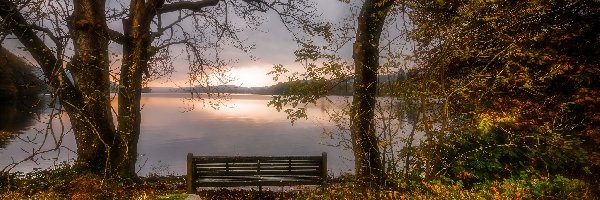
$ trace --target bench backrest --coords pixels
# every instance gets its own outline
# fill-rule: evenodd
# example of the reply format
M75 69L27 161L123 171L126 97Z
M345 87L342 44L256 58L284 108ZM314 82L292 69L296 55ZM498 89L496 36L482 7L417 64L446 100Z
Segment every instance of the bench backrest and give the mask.
M193 190L197 185L196 180L200 178L215 180L211 183L205 185L218 186L242 186L238 183L232 183L219 180L227 180L228 178L247 177L277 177L284 178L277 181L277 185L298 184L322 184L327 177L327 156L325 152L321 156L235 156L231 157L221 156L194 156L190 153L187 158L188 178L188 190ZM258 181L254 183L251 180L243 185L268 185L263 181ZM286 181L286 178L300 178L305 181L301 182L295 181Z

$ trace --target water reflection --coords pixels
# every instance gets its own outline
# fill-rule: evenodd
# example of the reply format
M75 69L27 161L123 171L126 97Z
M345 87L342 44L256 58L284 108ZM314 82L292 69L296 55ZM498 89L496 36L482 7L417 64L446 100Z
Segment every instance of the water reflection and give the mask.
M319 155L323 152L328 152L329 158L329 170L337 174L352 169L352 162L348 160L351 156L351 152L338 148L327 146L322 143L338 143L332 142L322 136L323 128L332 126L326 120L324 109L332 105L324 100L316 106L310 106L307 111L312 118L308 120L299 120L292 127L284 112L280 113L266 106L271 96L251 95L230 95L228 101L217 109L211 109L208 102L185 100L190 94L159 94L151 93L143 95L141 103L143 104L140 140L138 146L140 156L138 162L138 175L146 175L150 173L167 174L185 174L185 155L190 152L198 155ZM17 140L7 145L6 149L0 150L0 168L29 155L22 150L35 148L45 137L60 138L61 152L53 152L42 155L43 159L36 160L37 162L26 161L15 167L12 171L30 171L34 168L45 168L50 167L57 163L74 159L75 142L71 133L66 131L54 130L54 134L47 134L46 125L49 119L53 119L54 128L64 126L68 131L68 123L59 124L59 120L43 115L41 121L26 129L21 137L26 138L32 138L30 143ZM50 142L43 149L52 149L54 143ZM65 115L58 115L63 117L63 122L68 122ZM117 105L115 97L113 107Z
M33 125L37 122L36 117L41 111L44 107L41 100L43 99L36 96L31 96L23 100L15 102L6 102L4 101L0 102L0 148L5 148L8 143L13 140L17 135L21 133L27 128Z
M146 167L140 168L142 174L152 167L152 163L169 163L169 170L176 172L185 172L185 160L183 156L189 152L199 155L317 155L324 151L330 154L330 170L337 173L349 170L352 163L344 161L352 154L340 149L321 144L328 141L322 138L322 129L331 125L326 121L322 121L324 114L317 105L308 108L309 115L316 117L310 120L300 120L292 126L284 113L276 112L274 108L270 108L266 106L271 96L249 95L232 95L228 101L218 109L202 108L205 103L196 101L185 101L180 98L166 97L154 94L146 94L142 101L145 105L143 110L142 131L139 148L143 156L140 157L140 165L146 163ZM192 106L197 108L188 112L183 112ZM163 113L158 115L149 113ZM176 110L174 105L179 105Z

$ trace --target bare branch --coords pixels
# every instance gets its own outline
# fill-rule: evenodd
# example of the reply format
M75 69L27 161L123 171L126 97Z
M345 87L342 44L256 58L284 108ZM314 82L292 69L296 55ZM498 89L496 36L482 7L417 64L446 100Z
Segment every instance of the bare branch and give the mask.
M166 43L156 47L154 47L152 48L160 49L168 47L173 45L182 44L186 44L190 43L186 40L182 40L180 41L175 41Z
M163 35L164 31L165 31L169 29L173 28L173 26L177 25L182 21L187 18L191 16L193 16L193 14L188 14L182 17L180 13L180 16L178 16L177 20L176 20L170 24L164 27L158 26L157 29L158 29L156 33L155 31L153 34L154 37L159 37Z
M27 23L24 17L10 0L0 0L0 16L5 22L4 26L18 38L19 40L31 54L36 61L42 68L46 76L50 81L51 86L55 88L60 88L64 86L71 88L75 88L68 80L68 78L64 71L61 70L61 65L50 49L37 35L34 31L34 27ZM60 43L56 44L60 46Z
M163 5L162 7L158 9L156 14L161 14L178 11L183 10L189 10L193 11L198 12L203 8L207 7L216 6L219 2L219 0L204 0L202 1L193 1L195 2L187 1L176 2L172 3Z
M31 29L43 32L43 33L47 34L47 35L57 46L62 44L60 42L60 41L53 33L50 29L46 28L33 24L30 25Z
M106 28L106 30L110 39L111 40L119 44L124 44L126 42L126 38L125 35L117 31L113 30L109 28Z

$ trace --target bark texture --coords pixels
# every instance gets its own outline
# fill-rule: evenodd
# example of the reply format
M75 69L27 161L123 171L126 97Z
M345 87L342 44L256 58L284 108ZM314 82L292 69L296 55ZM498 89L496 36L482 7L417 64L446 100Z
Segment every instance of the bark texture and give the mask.
M121 72L118 97L119 102L118 109L118 124L116 145L119 151L113 158L117 173L124 177L131 176L135 176L135 164L137 160L137 146L140 134L141 114L141 106L140 104L143 78L144 73L148 71L150 57L152 56L149 51L153 37L151 31L151 27L152 19L158 14L177 11L187 9L187 10L198 11L203 8L217 5L220 0L209 0L189 2L181 2L165 4L165 0L132 0L130 6L130 12L127 19L123 20L123 28L124 32L122 37L119 36L114 38L126 38L123 40L119 40L123 46L123 63L121 67Z
M378 85L379 53L379 42L386 16L393 2L392 0L366 0L363 5L358 20L358 26L353 51L353 55L355 66L355 78L351 118L352 123L351 130L351 135L355 159L355 165L357 177L362 183L373 185L378 185L383 183L384 172L374 124L374 114L376 103L376 96Z
M67 110L69 115L76 139L78 156L77 164L91 169L95 171L110 171L105 165L110 162L110 156L113 152L114 136L115 131L112 116L110 102L110 92L109 69L108 46L109 40L106 33L106 25L104 5L105 0L74 0L74 10L68 23L69 31L73 38L75 54L68 66L73 78L75 87L73 93L80 93L80 97L73 102L62 102L64 106L75 103L81 106L73 107L71 111Z

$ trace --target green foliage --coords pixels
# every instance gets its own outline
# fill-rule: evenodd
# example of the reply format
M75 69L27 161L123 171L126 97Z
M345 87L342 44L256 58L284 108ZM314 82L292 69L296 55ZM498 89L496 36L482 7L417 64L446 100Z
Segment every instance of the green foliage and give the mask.
M170 194L158 196L157 197L156 199L169 200L183 200L187 198L188 196L188 194L182 194L176 193L178 194Z
M581 180L575 179L571 179L558 175L554 177L546 177L535 174L520 173L521 174L502 181L496 181L483 184L477 185L474 190L479 191L487 198L494 198L500 195L506 197L513 198L534 199L541 198L545 199L549 198L554 199L588 199L593 197L592 189L589 184Z
M552 178L535 175L529 175L523 174L523 175L500 181L491 181L478 185L472 189L464 188L461 182L450 181L442 179L437 181L424 182L409 194L416 196L424 196L428 199L588 199L593 198L592 188L586 182L576 179L569 179L561 176L557 176Z
M361 187L354 175L346 174L333 179L325 190L313 187L296 187L292 190L258 191L254 189L244 190L204 190L197 193L201 198L208 199L593 199L595 194L591 184L583 180L567 178L559 175L548 177L536 172L520 173L503 180L488 181L476 184L472 187L465 187L462 181L444 177L438 177L429 181L424 181L416 177L411 180L411 186L404 185L405 181L400 178L396 179L390 179L386 187L369 188ZM50 170L38 170L29 174L16 173L12 174L12 185L9 190L5 187L0 189L0 199L184 199L189 195L182 193L182 188L163 187L172 183L173 177L161 177L143 178L144 183L129 184L125 181L106 180L101 177L80 171L65 165L58 169ZM183 179L176 179L183 184Z
M6 175L0 177L0 199L184 199L185 195L180 193L184 191L185 182L183 178L170 176L164 177L151 177L134 180L129 180L101 177L97 175L81 169L75 168L67 164L64 164L53 169L38 170L28 173L13 173Z
M578 138L567 137L554 133L525 134L517 132L506 132L501 129L508 129L506 124L499 127L491 127L489 131L474 130L451 134L443 138L443 153L441 157L442 162L437 165L441 173L450 177L455 180L460 180L469 186L475 183L512 177L524 171L534 169L545 173L575 175L581 177L591 175L587 167L586 152L581 146L581 142ZM427 143L421 148L429 148Z
M295 52L297 56L297 62L306 61L303 74L296 72L292 73L282 65L275 65L272 72L267 73L273 76L273 80L278 81L285 77L287 82L277 84L274 89L275 94L268 105L273 107L279 111L284 111L288 116L292 123L299 119L307 118L305 107L309 104L315 104L317 100L332 94L336 94L341 95L348 94L349 82L349 72L343 69L344 64L339 57L329 54L324 54L322 48L306 42L300 49ZM309 60L313 62L317 60L322 61L321 66L314 63L308 63Z
M430 171L424 170L427 175L441 174L470 183L507 178L526 170L533 170L551 174L561 174L567 177L597 179L600 163L598 148L600 137L597 126L600 122L597 116L599 94L600 64L596 58L600 57L598 31L600 27L600 5L594 1L428 1L414 0L410 5L414 10L410 15L416 26L412 34L419 47L416 53L422 65L423 74L434 74L423 80L437 84L438 95L431 96L448 102L447 120L433 120L443 125L441 130L427 133L420 150L420 158Z
M594 199L593 189L588 182L577 179L570 179L562 176L548 177L537 175L522 174L505 180L491 181L479 184L472 188L466 188L461 181L455 181L449 178L441 177L428 181L414 181L410 188L400 185L405 181L399 180L399 187L362 188L353 183L348 180L342 179L337 183L333 184L324 191L316 190L306 193L300 193L297 199Z

